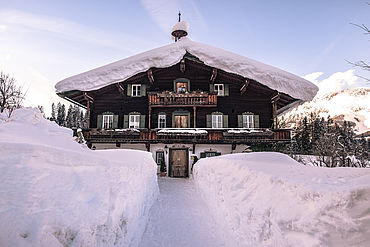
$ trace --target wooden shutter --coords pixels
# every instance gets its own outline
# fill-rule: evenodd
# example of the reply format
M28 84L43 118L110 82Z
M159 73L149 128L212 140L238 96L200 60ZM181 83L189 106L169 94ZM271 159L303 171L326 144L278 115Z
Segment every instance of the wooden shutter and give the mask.
M102 123L103 115L98 115L97 118L97 127L98 129L102 129Z
M238 128L243 128L243 115L239 115L237 116L238 118Z
M228 128L228 115L223 115L223 126L221 127L225 128Z
M119 116L118 115L114 115L113 118L113 124L112 128L115 129L119 128L118 127L118 118Z
M145 128L145 121L146 115L140 115L140 121L139 128Z
M206 126L207 128L211 128L212 126L212 115L206 115L206 121L207 119L206 123L207 121Z
M259 128L259 115L254 115L254 128Z
M124 128L128 128L129 126L129 115L124 115L124 121L123 126Z
M210 88L209 90L210 92L214 92L214 84L209 84Z
M127 87L127 96L132 96L132 84L128 84Z
M229 84L224 84L224 96L229 96Z
M141 84L141 96L146 96L146 85L145 84Z

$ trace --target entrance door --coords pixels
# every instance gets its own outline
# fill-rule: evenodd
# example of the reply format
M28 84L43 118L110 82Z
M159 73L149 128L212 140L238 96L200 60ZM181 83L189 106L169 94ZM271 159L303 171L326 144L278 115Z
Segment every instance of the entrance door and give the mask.
M169 159L170 157L170 163L169 172L171 177L187 177L188 175L188 150L186 149L170 149L170 154Z
M188 128L188 116L186 115L175 115L175 128Z

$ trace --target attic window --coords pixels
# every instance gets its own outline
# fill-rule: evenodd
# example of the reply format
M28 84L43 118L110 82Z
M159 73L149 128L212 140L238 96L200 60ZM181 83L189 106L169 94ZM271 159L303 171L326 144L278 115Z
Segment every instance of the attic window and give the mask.
M141 84L132 84L132 96L137 96L135 97L141 96Z
M217 92L217 95L220 96L224 96L224 84L214 84L214 92Z

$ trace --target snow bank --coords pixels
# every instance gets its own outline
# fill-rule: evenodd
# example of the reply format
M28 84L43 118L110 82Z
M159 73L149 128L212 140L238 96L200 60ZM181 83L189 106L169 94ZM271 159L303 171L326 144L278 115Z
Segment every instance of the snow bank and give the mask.
M303 100L310 100L316 95L318 88L312 83L300 77L274 67L224 50L200 43L195 42L184 36L177 42L161 47L127 58L68 78L61 81L56 84L56 89L59 93L74 90L86 91L95 90L111 84L124 81L134 75L147 70L152 67L163 68L171 66L179 62L187 52L197 57L207 65L213 67L221 69L227 72L234 73L259 82L277 91L285 93L295 98Z
M14 112L11 118L0 123L0 246L133 246L137 246L144 231L150 207L158 194L156 171L157 167L150 154L146 152L130 150L112 150L92 151L74 141L72 135L71 130L57 126L54 122L46 121L37 109L19 109Z
M301 165L286 155L277 153L250 153L248 154L234 154L202 159L198 161L194 167L194 178L198 188L208 203L219 223L224 226L224 230L229 232L231 238L235 238L240 246L370 246L370 170L354 168L328 168L308 167Z

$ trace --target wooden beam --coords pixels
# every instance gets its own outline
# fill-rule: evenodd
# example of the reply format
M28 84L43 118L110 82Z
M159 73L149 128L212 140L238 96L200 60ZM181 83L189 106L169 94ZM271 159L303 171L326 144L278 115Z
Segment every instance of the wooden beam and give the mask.
M280 94L279 91L276 95L271 98L271 102L273 103L277 103L277 102L280 98Z
M249 87L250 82L247 78L240 89L240 93L241 95L245 93L247 89L248 85Z
M214 82L217 76L217 75L218 72L216 68L213 68L212 73L210 79L211 82Z
M155 83L154 82L154 78L152 69L149 69L147 72L147 76L150 83L151 84Z
M183 74L185 71L185 59L182 59L180 62L180 70Z
M194 111L193 118L193 128L196 128L196 106L193 106L193 113Z
M121 84L121 83L118 82L116 85L116 86L118 90L121 95L124 95L124 88Z
M92 96L88 95L87 92L84 92L83 94L85 99L88 101L91 101L93 103L94 100Z

